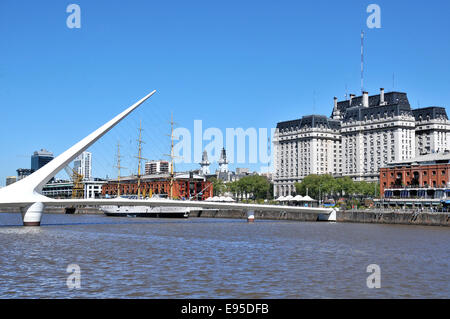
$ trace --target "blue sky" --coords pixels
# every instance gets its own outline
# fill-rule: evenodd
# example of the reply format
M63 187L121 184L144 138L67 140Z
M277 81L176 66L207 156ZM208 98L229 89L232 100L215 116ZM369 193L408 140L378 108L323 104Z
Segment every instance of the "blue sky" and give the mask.
M169 118L172 111L178 126L193 130L194 120L201 119L204 127L231 128L272 128L280 121L299 118L307 113L330 114L334 96L343 99L346 92L359 94L360 88L360 30L366 32L365 89L375 95L381 87L407 92L412 107L436 105L450 108L450 25L448 1L189 1L35 1L1 0L0 5L0 111L0 185L20 167L29 168L31 153L44 147L57 155L153 89L159 90L142 108L91 148L94 159L94 176L116 175L113 169L117 140L123 145L124 163L133 171L138 122L142 119L144 128L144 157L163 158L163 154L169 152ZM71 2L81 6L81 29L68 29L66 8ZM366 8L373 2L381 7L381 29L368 29ZM259 171L262 164L237 164ZM184 164L179 169L198 168L196 164Z

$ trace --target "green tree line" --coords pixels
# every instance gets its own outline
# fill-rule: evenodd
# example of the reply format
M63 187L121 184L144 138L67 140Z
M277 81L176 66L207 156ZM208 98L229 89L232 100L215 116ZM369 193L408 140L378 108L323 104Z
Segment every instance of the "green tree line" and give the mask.
M347 198L354 197L358 197L362 198L367 197L379 197L379 183L374 183L362 181L358 182L353 181L349 176L336 178L330 175L310 175L305 177L301 183L295 183L296 193L303 196L308 195L316 199L321 199L330 198L337 199L342 197Z
M357 182L353 181L349 176L336 178L330 175L309 175L303 179L302 183L295 183L296 193L303 196L308 195L315 199L321 199L332 198L336 200L339 198L354 198L379 197L379 183L372 183L363 181ZM273 186L266 177L258 175L250 175L235 181L226 183L214 177L209 179L213 185L213 196L221 196L225 193L229 193L233 194L234 198L238 200L242 200L248 198L256 201L264 199L273 199Z
M273 187L266 177L258 175L250 175L242 178L237 181L230 182L226 183L214 177L210 178L209 181L211 181L213 185L213 196L220 196L227 192L232 193L236 199L241 200L247 198L254 200L269 199L273 197Z

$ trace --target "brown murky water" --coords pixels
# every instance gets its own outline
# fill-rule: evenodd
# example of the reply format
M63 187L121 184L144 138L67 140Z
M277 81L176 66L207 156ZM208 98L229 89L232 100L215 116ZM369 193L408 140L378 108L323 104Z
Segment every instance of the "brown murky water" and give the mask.
M250 224L243 220L191 218L186 220L162 219L115 218L92 215L44 215L41 227L21 228L20 214L0 214L0 298L262 298L450 298L449 266L450 256L450 229L435 227L270 221L260 221ZM81 270L81 288L70 290L65 283L69 275L66 271L68 264L78 264ZM381 289L368 289L366 282L369 275L366 271L369 264L378 264L381 270Z

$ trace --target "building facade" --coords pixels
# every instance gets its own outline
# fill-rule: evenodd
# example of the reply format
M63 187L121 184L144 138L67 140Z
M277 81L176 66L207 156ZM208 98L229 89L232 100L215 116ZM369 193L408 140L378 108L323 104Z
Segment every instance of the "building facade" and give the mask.
M147 175L162 174L166 174L170 172L170 169L171 163L167 161L163 161L159 160L160 161L150 161L145 163L145 174Z
M88 152L83 152L82 154L77 157L74 161L74 169L79 175L83 176L83 181L88 181L92 179L92 153Z
M39 150L41 151L35 151L31 157L31 168L32 172L36 171L45 165L52 160L53 160L54 156L53 153L50 152L44 149Z
M300 181L305 177L311 174L341 174L342 170L340 124L338 120L332 119L319 115L310 115L298 120L278 123L273 139L274 149L274 168L275 172L274 181L274 188L275 196L283 194L290 194L295 192L295 183Z
M64 181L60 180L62 181L55 181L47 183L43 188L42 193L42 195L52 198L59 199L68 199L72 198L72 195L74 184L72 181Z
M10 185L16 182L17 181L17 177L15 176L10 176L6 177L6 186Z
M441 107L429 107L425 108L413 110L416 125L415 130L416 142L415 140L416 151L416 155L420 155L434 153L445 152L446 150L450 150L450 123L445 108Z
M360 97L351 97L346 101L335 103L335 107L341 115L342 157L342 174L351 177L355 180L378 181L380 168L390 162L415 157L415 120L407 98L406 93L392 92L385 94L382 88L380 94L369 97L367 91Z
M357 97L352 94L345 101L340 101L335 97L331 117L316 115L304 116L302 119L278 123L273 140L274 148L274 196L286 196L295 192L294 184L310 174L330 174L336 176L350 176L353 180L374 182L379 180L379 170L387 164L413 158L419 154L430 154L434 152L443 152L450 149L450 124L444 107L431 107L412 110L405 92L385 92L382 87L379 94L371 96L366 92Z
M381 198L380 203L385 206L404 206L411 208L415 206L435 206L450 197L450 151L442 153L436 153L419 156L415 158L394 162L380 169L380 190Z
M94 180L85 181L83 182L84 188L84 198L87 199L91 199L100 198L102 195L102 191L103 185L107 183L107 181L95 178Z
M211 182L207 181L205 177L203 176L187 173L175 174L173 185L173 197L180 199L192 199L203 200L213 196L213 187ZM141 177L140 185L141 191L140 193L144 196L161 195L170 195L170 174L157 174L155 175L145 175ZM116 180L110 180L102 186L102 196L106 197L111 196L117 196L118 187L120 187L120 195L137 195L138 191L138 184L136 176L132 176L128 177L120 177L120 183Z
M20 180L32 174L33 171L30 169L20 168L16 170L17 172L17 180Z
M43 189L42 194L50 198L63 199L73 198L73 193L74 185L73 181L53 180L45 185ZM102 186L108 182L100 179L94 179L92 180L87 180L82 182L83 186L83 198L87 199L91 199L100 198L102 195Z

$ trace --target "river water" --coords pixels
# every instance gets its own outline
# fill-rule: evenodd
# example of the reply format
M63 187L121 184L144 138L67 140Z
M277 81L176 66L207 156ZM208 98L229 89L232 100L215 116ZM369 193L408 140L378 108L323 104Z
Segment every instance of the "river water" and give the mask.
M20 214L0 214L0 298L450 298L449 266L450 258L450 228L437 227L337 223L318 223L257 220L254 224L243 220L198 218L178 219L115 218L98 215L68 215L44 214L41 227L21 227ZM367 285L367 265L379 265L381 287L369 289ZM80 271L80 289L69 289L67 285L68 276L74 281L72 272L67 272L68 264L78 264Z

